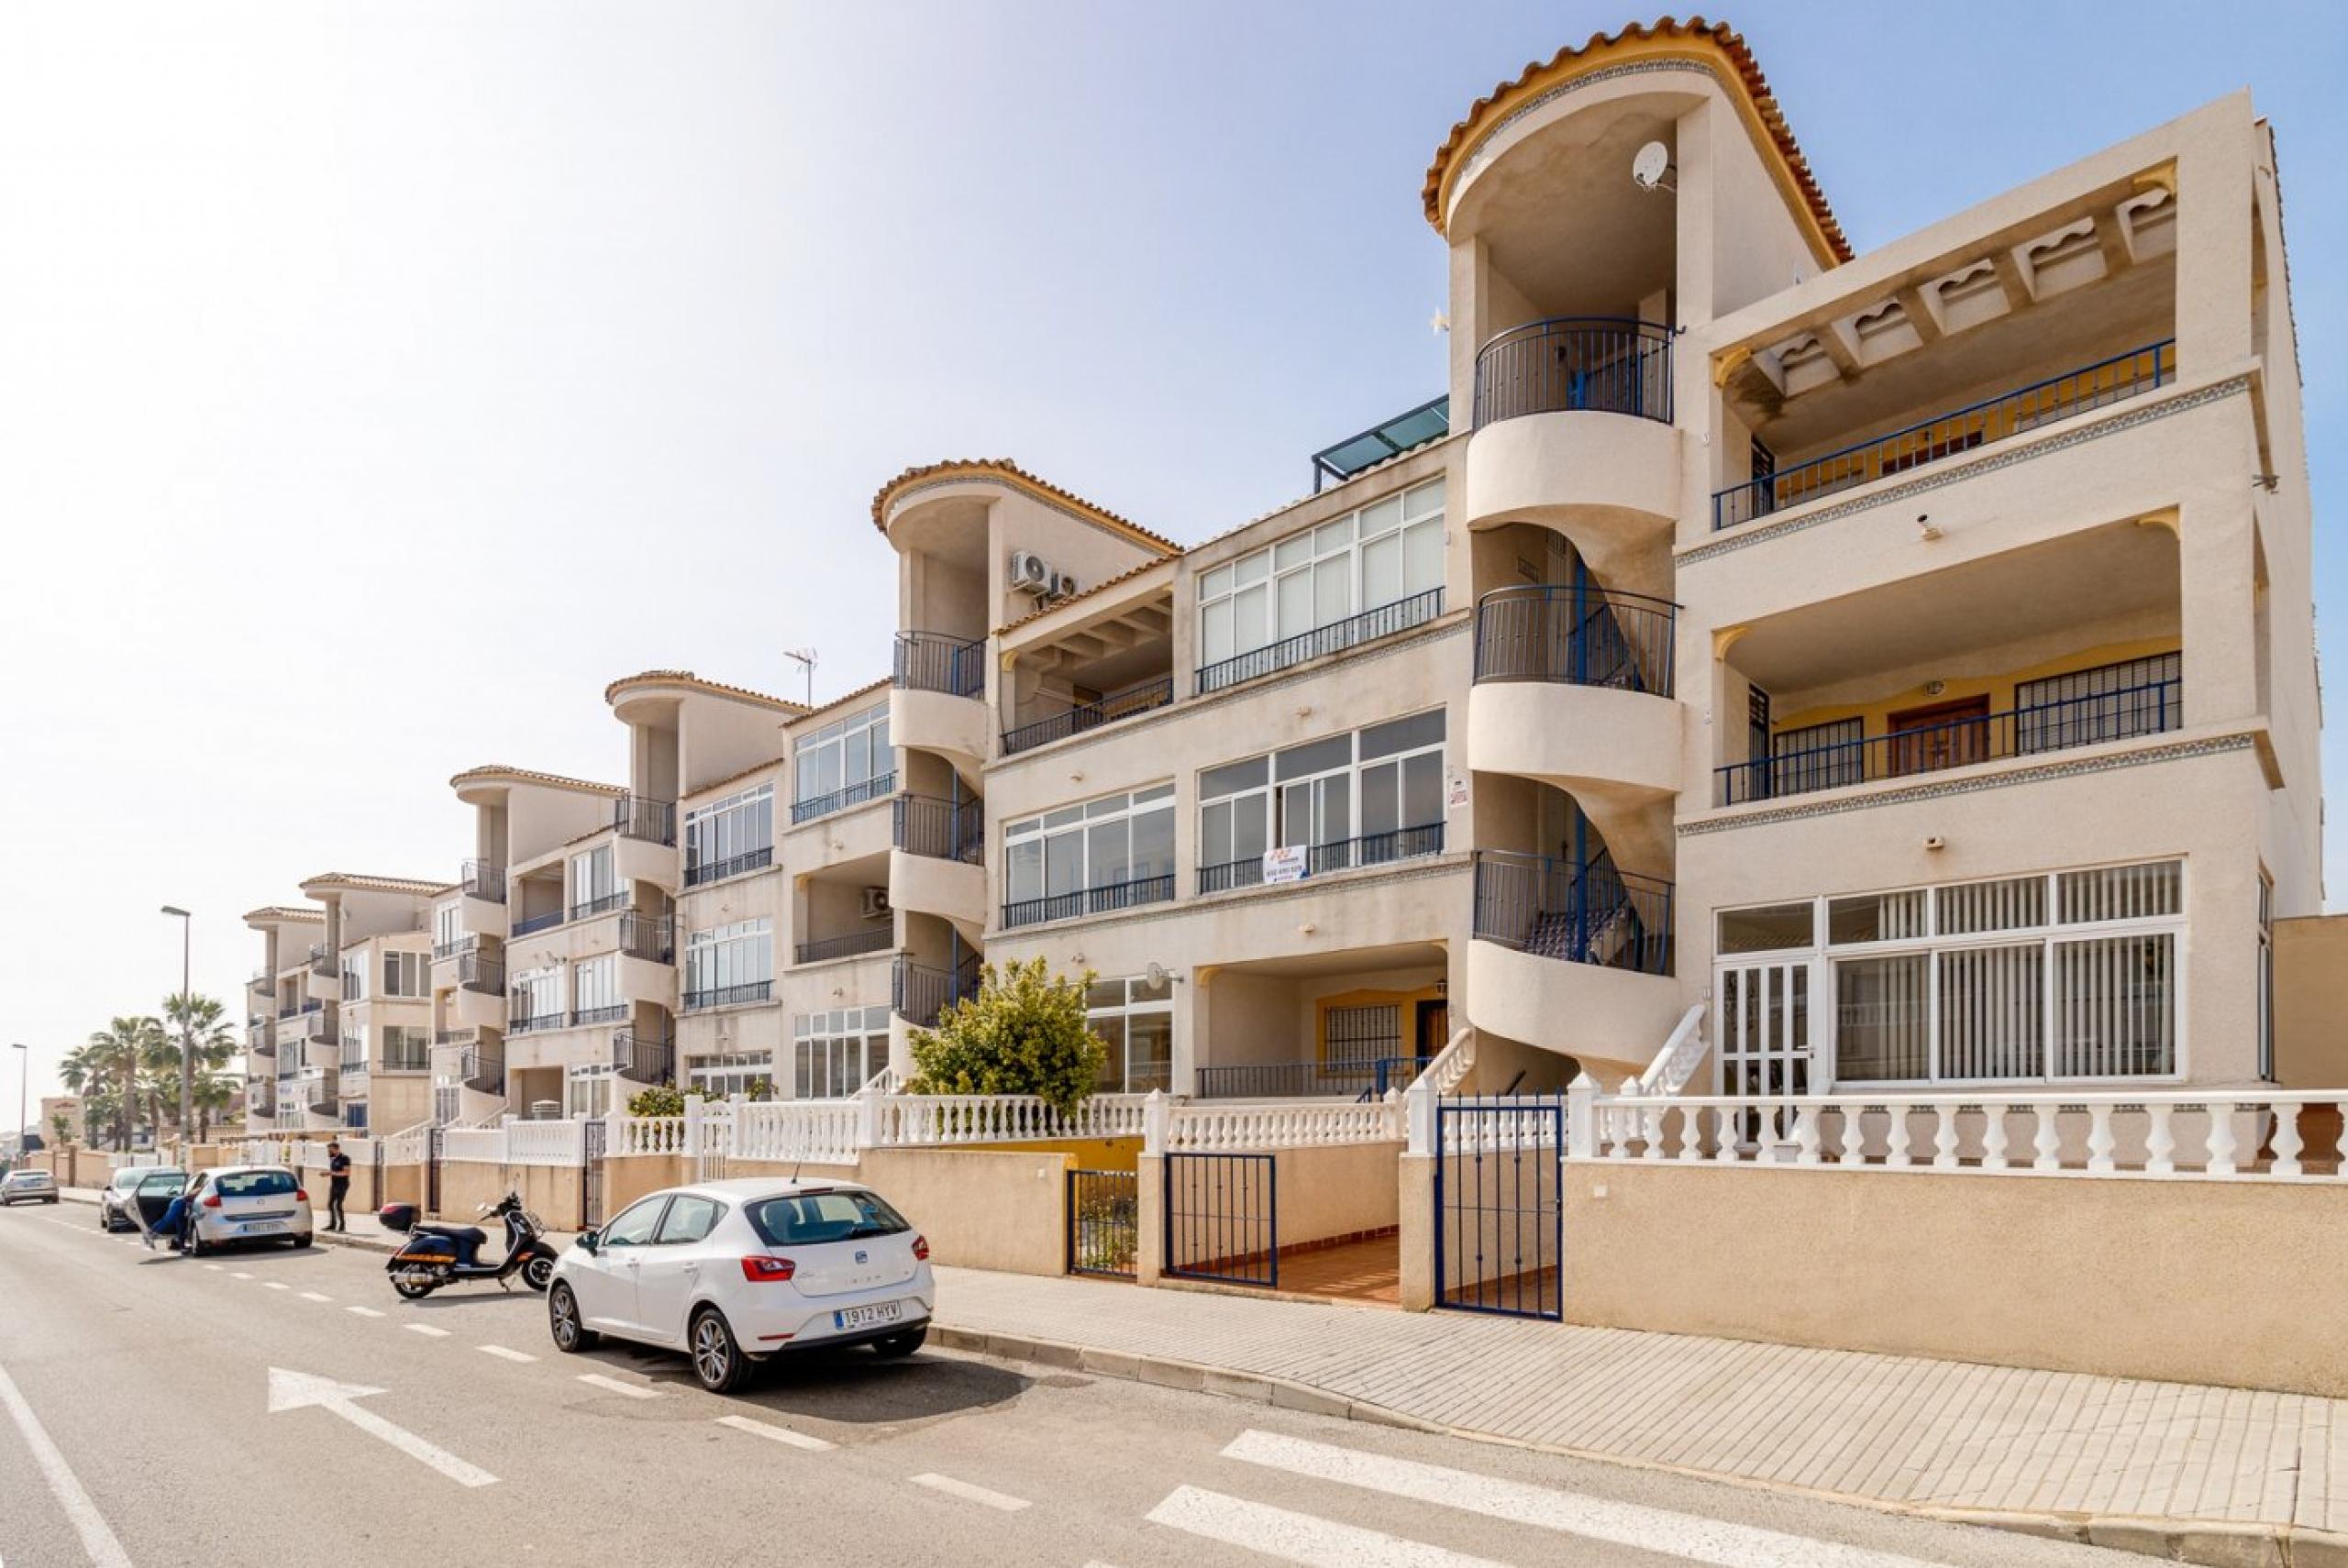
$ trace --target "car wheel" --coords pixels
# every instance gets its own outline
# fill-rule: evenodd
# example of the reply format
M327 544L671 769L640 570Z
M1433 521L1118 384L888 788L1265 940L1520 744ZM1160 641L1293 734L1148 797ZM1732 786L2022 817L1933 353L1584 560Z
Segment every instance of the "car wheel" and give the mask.
M592 1349L599 1342L601 1335L584 1327L573 1291L568 1284L557 1282L549 1292L548 1305L550 1334L557 1349L565 1353L575 1353Z
M541 1255L530 1257L521 1270L524 1282L532 1291L543 1293L548 1290L553 1276L554 1260Z
M706 1391L722 1395L733 1393L743 1384L749 1366L724 1317L716 1309L705 1307L694 1316L689 1330L689 1347L696 1376Z
M313 1244L313 1235L307 1232L295 1235L291 1238L291 1245L296 1249L307 1248Z
M872 1342L872 1347L876 1354L883 1358L893 1359L909 1356L918 1351L925 1342L927 1329L925 1325L921 1328L882 1338Z
M181 1251L184 1256L192 1258L202 1257L207 1250L195 1224L191 1220L182 1232Z

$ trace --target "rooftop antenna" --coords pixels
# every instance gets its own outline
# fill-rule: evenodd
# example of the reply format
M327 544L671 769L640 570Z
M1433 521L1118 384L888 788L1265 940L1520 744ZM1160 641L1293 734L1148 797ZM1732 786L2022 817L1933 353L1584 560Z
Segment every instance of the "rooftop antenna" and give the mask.
M1634 157L1631 173L1634 184L1644 191L1664 190L1676 193L1676 186L1670 180L1672 170L1669 149L1659 139L1643 145Z
M800 650L786 650L783 657L802 666L804 676L808 707L813 708L813 673L818 662L818 651L812 646Z

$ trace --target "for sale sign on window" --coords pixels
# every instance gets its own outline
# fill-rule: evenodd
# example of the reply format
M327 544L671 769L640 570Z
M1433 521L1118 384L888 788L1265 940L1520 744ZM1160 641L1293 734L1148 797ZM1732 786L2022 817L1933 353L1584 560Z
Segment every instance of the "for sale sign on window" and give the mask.
M1266 851L1263 857L1262 880L1265 884L1286 883L1302 879L1308 875L1308 853L1305 845L1277 846Z

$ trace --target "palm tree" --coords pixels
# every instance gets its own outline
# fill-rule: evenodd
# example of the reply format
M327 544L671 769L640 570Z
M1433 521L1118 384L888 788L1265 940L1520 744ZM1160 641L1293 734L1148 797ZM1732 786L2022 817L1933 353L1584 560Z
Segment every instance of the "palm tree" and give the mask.
M112 1099L115 1148L127 1150L140 1097L140 1074L151 1045L161 1036L161 1023L151 1017L116 1016L106 1030L90 1034L84 1045L68 1055L68 1065L83 1074L83 1082L108 1090Z
M225 1114L231 1108L235 1092L241 1084L240 1079L215 1068L199 1065L194 1076L192 1101L197 1116L196 1143L207 1143L216 1113Z
M192 1041L194 1051L192 1105L198 1113L198 1141L206 1141L213 1110L228 1108L230 1088L219 1073L241 1048L225 1006L219 999L196 993L173 993L163 999L163 1019L169 1026L155 1061L155 1070L163 1081L153 1086L176 1120L182 1038Z

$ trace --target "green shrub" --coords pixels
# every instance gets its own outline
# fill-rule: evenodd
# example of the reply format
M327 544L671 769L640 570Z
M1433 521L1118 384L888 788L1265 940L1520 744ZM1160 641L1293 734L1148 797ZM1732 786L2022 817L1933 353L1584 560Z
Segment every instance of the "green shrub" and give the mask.
M629 1115L638 1117L679 1117L684 1114L684 1096L681 1090L671 1086L661 1085L645 1088L629 1097L626 1107Z
M1041 957L981 968L979 993L945 1009L936 1030L914 1030L910 1036L915 1072L905 1087L911 1094L1034 1095L1065 1115L1070 1115L1094 1091L1107 1058L1107 1043L1089 1028L1084 999L1093 974L1076 979L1049 976Z

